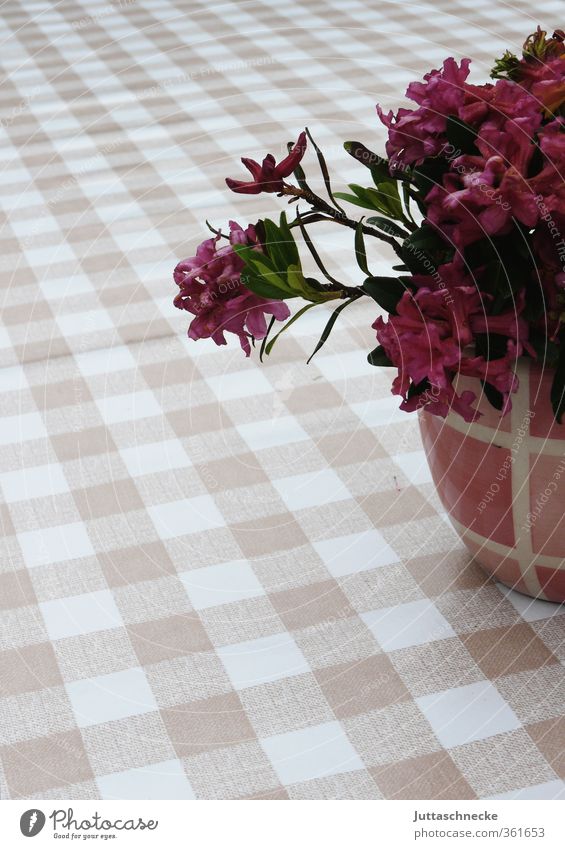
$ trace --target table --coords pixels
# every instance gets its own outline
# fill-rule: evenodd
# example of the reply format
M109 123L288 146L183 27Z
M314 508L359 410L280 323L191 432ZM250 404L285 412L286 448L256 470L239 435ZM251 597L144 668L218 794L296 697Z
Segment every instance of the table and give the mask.
M304 364L328 315L314 311L282 339L262 368L232 344L224 349L186 339L187 316L173 309L172 267L206 235L205 217L218 224L274 213L272 197L242 198L226 192L222 178L243 176L238 157L280 153L307 123L342 185L361 176L340 143L354 137L379 150L385 139L373 105L399 106L406 84L449 56L475 56L474 79L484 80L493 58L535 29L530 3L477 0L362 3L355 0L219 3L159 0L34 3L12 0L2 9L9 33L3 47L1 250L3 327L0 331L2 546L0 573L0 798L219 798L223 799L564 798L565 615L560 608L506 591L483 577L446 521L429 476L414 418L398 412L387 374L365 362L374 340L367 304L353 304L310 366ZM321 234L321 249L332 267L358 281L351 263L351 235ZM560 0L543 0L535 9L548 27L559 25ZM386 270L390 259L384 251L371 257L376 268Z

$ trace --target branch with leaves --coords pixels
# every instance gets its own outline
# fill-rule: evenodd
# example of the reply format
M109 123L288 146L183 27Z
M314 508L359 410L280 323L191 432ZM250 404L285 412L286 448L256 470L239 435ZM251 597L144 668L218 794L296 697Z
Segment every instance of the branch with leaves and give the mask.
M541 357L556 371L552 396L556 417L565 410L565 369L562 364L565 310L565 247L561 253L554 232L565 234L565 199L562 176L565 171L565 34L559 29L549 39L540 29L526 40L521 59L507 52L493 67L494 84L473 87L467 83L470 60L446 59L441 70L434 70L407 89L418 108L378 114L388 129L387 159L357 141L345 141L344 150L358 162L364 179L336 192L324 154L306 127L279 163L270 153L260 163L244 157L250 180L226 179L228 188L238 194L271 193L288 205L275 220L268 217L244 228L232 221L227 234L212 228L213 236L198 247L196 255L178 264L174 272L179 291L174 303L194 316L189 328L190 338L211 338L218 344L226 344L225 333L236 334L246 354L260 341L260 359L269 356L281 335L312 308L338 301L310 358L323 346L344 309L362 298L385 311L373 323L379 345L367 356L371 365L397 367L392 391L401 396L403 410L425 408L443 416L453 409L470 422L478 418L473 392L456 393L455 376L477 377L493 406L506 413L517 385L514 366L519 356ZM351 229L353 252L364 280L358 285L345 284L323 261L312 233L319 222ZM371 273L368 247L374 239L388 246L398 258L390 277ZM326 196L314 192L303 169L307 149L313 150ZM320 273L315 277L304 274L297 233Z

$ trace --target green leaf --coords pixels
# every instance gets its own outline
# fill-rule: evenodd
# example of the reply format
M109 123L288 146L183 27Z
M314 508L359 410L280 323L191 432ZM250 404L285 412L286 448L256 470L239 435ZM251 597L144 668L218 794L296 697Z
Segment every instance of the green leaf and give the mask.
M299 251L287 221L285 212L283 211L280 216L279 228L282 240L288 247L288 253L291 264L299 264L300 262Z
M391 180L386 181L382 181L377 184L377 191L381 196L381 200L390 217L399 220L404 220L404 215L402 205L399 194L397 182Z
M287 282L292 291L298 295L304 296L304 293L310 288L306 282L300 266L298 265L291 265L286 269Z
M294 295L266 281L260 274L256 274L249 270L244 270L241 275L241 283L256 294L270 300L283 300L289 297L294 297Z
M562 424L561 420L565 409L565 341L564 334L561 333L559 356L555 370L550 395L552 407L557 423Z
M362 208L366 208L373 209L373 206L368 206L357 197L346 193L338 192L334 192L334 197L344 200L352 204Z
M364 292L375 300L383 309L392 314L396 314L396 309L398 304L405 291L413 292L413 287L410 283L409 278L381 277L368 277L364 282L361 288Z
M293 295L301 297L314 303L322 303L330 300L334 300L341 297L341 291L324 289L315 278L305 278L300 265L290 266L287 270L287 285L292 290Z
M241 280L242 284L258 295L273 300L281 300L294 294L288 288L285 281L273 269L268 258L263 254L245 245L233 245L234 249L244 262L245 266L241 274Z
M388 235L398 237L404 239L408 238L410 234L394 222L386 218L378 216L367 218L367 223L383 231Z
M481 379L481 384L486 397L493 408L499 411L502 410L504 403L504 398L501 392L491 384Z
M299 224L303 238L312 256L318 267L326 279L331 283L335 285L343 285L327 271L310 237L304 224L302 216L298 213L297 214L296 222Z
M269 219L264 219L265 237L265 247L267 255L271 261L274 270L283 273L292 261L289 255L291 251L288 241L286 243L282 236L280 229Z
M246 264L247 268L264 279L266 283L279 288L283 291L291 292L286 282L284 276L285 270L280 271L266 254L251 250L246 259Z
M507 337L500 334L490 333L475 334L475 348L478 355L482 356L488 361L499 359L505 356L507 352Z
M488 334L484 333L475 335L475 350L477 355L484 357L485 360L490 361L499 359L505 356L507 351L507 338L499 334ZM503 408L504 400L502 393L493 385L486 381L482 380L480 381L487 399L493 408L500 411Z
M306 129L306 133L312 144L315 150L327 193L330 198L336 207L340 212L344 212L341 206L335 201L335 197L332 191L331 182L328 168L324 156L314 140L307 126Z
M338 307L334 311L330 317L314 350L308 359L306 364L309 364L312 359L325 343L327 340L340 313L357 298L348 299Z
M512 80L519 77L520 67L520 61L517 56L506 50L502 57L496 60L495 64L490 74L490 77L495 79L499 78Z
M409 386L406 396L408 400L415 396L418 396L430 390L431 386L428 378L424 378L421 382L417 384L413 382Z
M371 170L372 176L375 184L379 184L384 181L410 183L412 179L410 169L403 169L391 174L389 161L385 158L367 148L364 144L358 141L345 141L344 146L345 151L363 165Z
M418 227L413 217L410 206L411 195L410 184L405 181L402 185L403 200L406 213L405 224L411 232L415 231Z
M446 129L446 135L449 143L454 149L453 153L476 155L481 154L476 145L477 132L474 129L456 116L452 115L447 118Z
M558 344L548 338L546 334L543 330L537 330L531 327L528 341L533 348L539 362L544 369L551 369L555 368L558 362L561 348Z
M345 141L344 146L345 151L363 165L371 170L374 181L377 182L381 180L391 179L388 160L368 149L363 143L356 141Z
M415 167L413 173L413 180L422 198L425 198L431 189L438 185L442 185L442 180L444 173L449 169L449 163L446 157L429 157L420 164Z
M242 283L255 293L265 298L279 300L296 297L301 297L314 303L320 303L341 297L341 291L329 290L313 278L305 278L302 269L298 249L285 216L283 212L279 226L267 218L260 223L264 231L266 254L247 245L234 245L234 249L245 264L241 277Z
M383 367L389 367L393 365L393 364L388 357L385 352L383 347L380 345L367 355L367 359L369 363L374 366Z
M523 240L521 232L515 228L510 234L500 237L482 239L468 246L464 254L465 261L473 273L480 269L481 289L494 297L492 312L496 314L503 311L512 303L517 292L523 288L528 290L527 309L534 309L534 314L527 316L530 321L536 318L535 311L544 305L536 295L535 288L531 287L532 280L533 262L527 243Z
M405 264L413 274L434 274L438 267L450 259L453 253L453 248L445 242L439 234L429 224L423 224L406 239L402 246L402 257Z
M284 213L281 216L280 227L267 218L261 222L264 230L266 253L254 249L245 245L235 245L234 249L243 260L245 264L241 277L242 281L250 290L263 297L280 300L287 298L302 297L313 302L321 302L338 297L340 293L327 291L315 281L308 282L303 275L298 250Z
M274 315L270 319L267 331L262 341L259 356L260 361L262 364L265 351L265 349L268 342L269 335L276 319Z
M284 332L300 317L308 310L317 305L316 303L308 303L298 311L295 315L291 317L281 329L266 346L265 352L267 356L271 353L273 347L280 335Z
M403 220L404 216L396 182L389 178L378 183L377 188L365 187L355 184L350 184L349 189L355 194L351 195L341 193L335 193L335 195L355 205L380 212L389 217L399 220Z
M368 267L363 232L363 219L362 217L357 226L355 236L355 253L357 261L359 267L365 274L370 275L370 272Z
M374 183L377 185L385 181L390 181L394 182L398 181L402 181L403 177L401 176L392 176L389 170L389 164L387 160L380 159L376 163L370 166L371 175Z
M362 200L367 208L382 212L388 215L388 199L385 193L371 187L365 188L355 184L350 184L350 187L361 201Z

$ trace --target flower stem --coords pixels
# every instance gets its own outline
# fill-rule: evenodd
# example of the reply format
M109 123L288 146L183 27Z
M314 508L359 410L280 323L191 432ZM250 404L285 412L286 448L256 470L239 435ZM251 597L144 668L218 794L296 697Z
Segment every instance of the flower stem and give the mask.
M308 189L304 189L285 184L284 188L280 194L307 201L313 209L328 216L328 220L330 219L351 229L357 230L359 222L349 218L343 213L329 205L328 203ZM403 259L401 247L393 237L387 235L383 232L364 224L361 228L364 234L378 238L391 246L399 258Z

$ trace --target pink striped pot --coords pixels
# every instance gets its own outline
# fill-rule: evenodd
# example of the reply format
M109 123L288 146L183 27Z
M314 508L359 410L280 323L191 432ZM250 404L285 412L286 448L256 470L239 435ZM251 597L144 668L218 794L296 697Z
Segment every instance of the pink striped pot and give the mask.
M437 491L455 529L478 563L497 580L529 596L561 603L565 602L565 424L559 425L554 420L550 402L552 372L524 358L518 366L519 390L513 397L513 411L503 418L493 409L483 395L478 406L484 416L476 423L469 424L452 412L445 420L422 410L419 414L420 428L427 457ZM458 389L471 388L480 396L480 384L459 382Z

